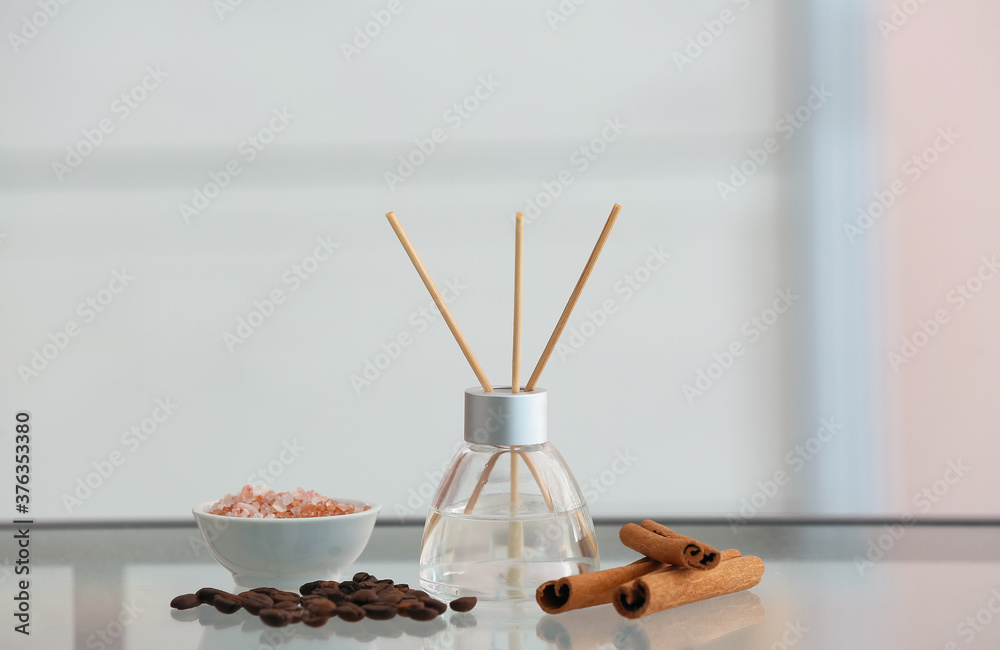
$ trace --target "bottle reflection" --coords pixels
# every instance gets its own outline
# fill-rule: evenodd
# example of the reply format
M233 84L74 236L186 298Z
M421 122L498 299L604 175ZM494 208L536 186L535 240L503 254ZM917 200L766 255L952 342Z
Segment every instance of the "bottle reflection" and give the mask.
M462 614L453 612L449 617L449 625L443 632L425 640L423 647L427 650L456 650L460 649L479 650L483 648L506 648L510 650L520 650L538 643L534 633L540 611L534 603L495 603L481 602L474 611Z
M555 616L544 616L538 623L536 631L538 637L562 650L575 650L612 647L622 650L668 650L697 647L746 627L756 624L764 618L765 610L758 597L750 592L740 592L664 611L636 620L623 619L609 605L573 611Z

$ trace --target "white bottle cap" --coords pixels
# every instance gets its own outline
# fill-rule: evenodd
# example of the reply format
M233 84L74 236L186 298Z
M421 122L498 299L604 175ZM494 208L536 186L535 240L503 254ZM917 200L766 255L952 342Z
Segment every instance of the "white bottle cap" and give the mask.
M548 441L548 396L546 389L536 388L529 392L512 393L510 387L495 387L493 392L486 392L480 386L465 390L465 437L466 442L498 446L522 446L542 444Z

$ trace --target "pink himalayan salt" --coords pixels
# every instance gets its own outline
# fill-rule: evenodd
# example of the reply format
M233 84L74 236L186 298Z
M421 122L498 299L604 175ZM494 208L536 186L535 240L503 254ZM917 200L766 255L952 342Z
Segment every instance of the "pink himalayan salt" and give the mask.
M222 499L214 504L209 511L211 514L235 517L260 519L321 517L352 513L368 510L369 506L360 507L336 501L312 491L306 491L300 488L286 492L276 493L267 486L245 485L237 495L228 494Z

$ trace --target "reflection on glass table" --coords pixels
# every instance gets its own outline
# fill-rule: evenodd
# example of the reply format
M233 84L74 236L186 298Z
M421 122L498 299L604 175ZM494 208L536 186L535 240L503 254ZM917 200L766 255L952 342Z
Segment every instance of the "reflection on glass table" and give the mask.
M671 522L677 530L719 546L762 557L767 567L762 582L752 590L687 605L632 621L620 618L609 604L549 617L531 602L518 605L482 603L466 615L452 612L427 623L403 619L349 623L335 619L318 629L300 625L270 629L245 611L226 616L207 606L182 612L168 608L172 597L208 586L233 590L232 576L208 555L194 526L60 528L43 526L32 528L31 637L13 633L11 624L0 631L0 648L94 648L121 650L136 648L272 649L285 648L602 648L822 648L871 647L996 648L1000 640L1000 544L1000 526L919 525L887 528L881 525L766 525L688 524ZM365 554L345 574L360 570L416 585L421 526L377 526ZM596 530L604 567L617 566L634 560L636 554L620 545L617 525L599 525ZM0 570L0 581L6 598L13 598L17 575Z

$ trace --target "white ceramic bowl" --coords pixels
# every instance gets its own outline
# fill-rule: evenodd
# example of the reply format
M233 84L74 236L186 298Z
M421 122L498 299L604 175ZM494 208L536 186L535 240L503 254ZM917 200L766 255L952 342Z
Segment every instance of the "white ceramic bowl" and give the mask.
M237 585L247 587L270 586L295 590L306 582L322 579L336 579L341 571L358 559L368 542L381 506L375 502L346 499L336 499L341 502L362 506L369 505L369 510L348 514L310 518L252 519L214 515L206 511L218 501L201 504L192 510L200 530L212 555L221 564L231 572Z

